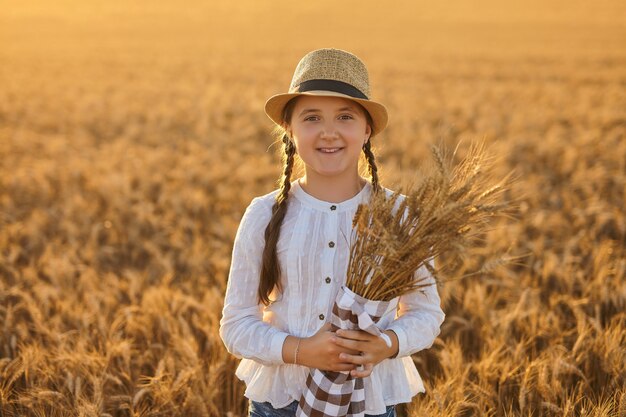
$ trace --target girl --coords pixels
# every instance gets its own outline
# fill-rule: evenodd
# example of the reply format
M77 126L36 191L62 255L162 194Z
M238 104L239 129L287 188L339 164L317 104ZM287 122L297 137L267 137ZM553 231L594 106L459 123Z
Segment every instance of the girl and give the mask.
M297 65L288 94L273 95L266 103L265 110L281 132L284 154L284 166L280 189L253 199L243 216L235 239L222 319L220 323L220 335L230 353L243 359L235 374L247 384L245 395L250 401L250 416L294 416L310 368L333 371L349 371L353 377L363 378L365 390L365 414L371 416L395 416L395 404L406 402L425 389L410 355L431 346L445 318L435 284L399 298L398 311L389 311L378 323L392 341L391 348L380 338L362 331L331 331L327 321L337 293L346 278L352 218L359 203L366 203L371 193L389 191L379 185L374 154L371 149L371 139L386 127L387 111L383 105L370 100L368 73L362 61L350 53L336 49L321 49L308 53ZM304 176L292 182L291 173L296 155L304 164ZM359 159L362 151L367 160L371 181L359 176Z

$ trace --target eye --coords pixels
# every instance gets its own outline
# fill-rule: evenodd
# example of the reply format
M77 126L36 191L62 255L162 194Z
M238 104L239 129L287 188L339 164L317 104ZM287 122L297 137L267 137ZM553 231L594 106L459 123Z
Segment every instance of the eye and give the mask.
M340 119L345 120L353 119L353 116L349 114L345 114L340 116Z
M304 119L306 121L314 121L318 119L318 116L309 116Z

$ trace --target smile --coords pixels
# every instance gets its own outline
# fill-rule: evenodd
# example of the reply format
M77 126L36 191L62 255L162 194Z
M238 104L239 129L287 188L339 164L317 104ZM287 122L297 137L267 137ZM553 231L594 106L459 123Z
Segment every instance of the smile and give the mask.
M334 153L339 151L343 149L344 148L340 148L336 147L334 148L318 148L318 150L324 153Z

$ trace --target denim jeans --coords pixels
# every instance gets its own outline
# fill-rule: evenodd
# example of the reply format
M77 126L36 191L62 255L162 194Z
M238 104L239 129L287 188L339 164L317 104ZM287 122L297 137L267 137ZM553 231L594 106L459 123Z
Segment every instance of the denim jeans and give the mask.
M250 400L249 403L249 417L294 417L297 409L298 401L294 401L285 407L276 410L269 402L258 402ZM365 414L365 417L396 417L395 404L387 407L385 413L377 415L371 415Z

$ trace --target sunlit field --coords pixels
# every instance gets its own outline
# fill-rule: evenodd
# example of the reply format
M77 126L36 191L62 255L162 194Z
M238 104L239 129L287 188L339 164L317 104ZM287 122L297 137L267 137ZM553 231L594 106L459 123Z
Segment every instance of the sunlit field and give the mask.
M442 142L463 152L472 141L484 139L497 159L498 176L515 170L517 178L507 198L517 201L514 218L499 220L457 274L470 273L488 253L507 253L521 258L488 274L447 282L440 287L446 319L434 347L413 356L427 390L398 411L404 416L626 416L626 3L621 1L575 2L515 2L506 8L499 2L314 2L228 2L96 3L65 0L48 4L29 1L3 6L0 15L0 416L245 416L244 385L233 376L238 360L227 353L217 333L233 243L239 220L251 198L274 190L282 167L263 105L267 96L287 90L296 63L308 50L332 46L356 53L369 66L374 98L389 106L390 125L374 142L383 184L394 189L429 160L429 145Z

